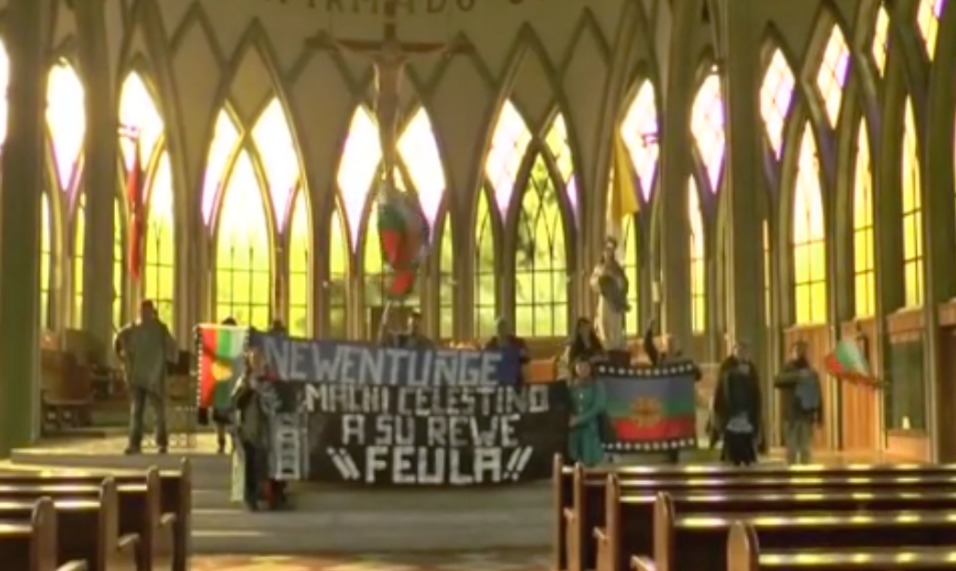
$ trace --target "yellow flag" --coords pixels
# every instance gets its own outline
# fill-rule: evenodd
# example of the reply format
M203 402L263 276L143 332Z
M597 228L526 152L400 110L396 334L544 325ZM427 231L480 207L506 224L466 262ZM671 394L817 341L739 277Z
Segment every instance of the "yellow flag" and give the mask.
M622 139L619 134L615 136L612 175L611 194L607 210L608 226L613 227L619 225L624 218L637 212L639 208L629 155Z

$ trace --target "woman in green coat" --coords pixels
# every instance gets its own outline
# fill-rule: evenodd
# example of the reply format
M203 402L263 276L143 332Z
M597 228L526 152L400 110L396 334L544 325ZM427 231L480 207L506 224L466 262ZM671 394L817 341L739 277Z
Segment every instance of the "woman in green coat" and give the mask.
M579 360L573 365L573 373L570 383L571 409L570 430L568 446L569 459L587 466L594 466L601 463L605 458L601 434L600 423L606 411L607 401L604 385L594 380L589 361Z

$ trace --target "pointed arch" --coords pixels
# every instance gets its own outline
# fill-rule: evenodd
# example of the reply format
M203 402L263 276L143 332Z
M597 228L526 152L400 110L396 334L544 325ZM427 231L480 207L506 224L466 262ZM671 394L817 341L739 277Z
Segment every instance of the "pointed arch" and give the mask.
M795 77L786 58L778 46L773 51L765 70L760 90L760 111L763 122L767 142L774 156L779 159L782 151L784 129L791 107L795 85Z
M438 320L438 337L444 341L452 340L455 335L457 290L455 278L455 255L453 234L454 228L450 213L447 209L433 239L437 242L438 250L438 294L437 298Z
M264 329L268 328L271 322L273 273L272 254L272 243L264 192L250 151L242 147L224 181L216 224L215 308L217 322L231 316L241 323Z
M528 337L552 337L566 335L569 313L567 236L557 183L553 179L544 156L539 152L533 157L518 211L515 241L515 328L518 335Z
M72 326L81 331L84 327L83 317L84 307L84 263L86 242L85 238L86 230L86 192L80 192L77 197L76 204L73 215L72 254L72 266L71 270L73 299L72 304Z
M579 197L572 150L570 144L567 125L563 113L557 112L552 120L544 138L544 143L550 154L557 173L560 177L561 186L573 214L572 220L577 221Z
M405 127L398 141L399 158L406 169L417 194L421 206L431 228L436 228L436 223L446 191L446 180L444 166L440 154L433 127L425 107L419 107ZM438 234L433 232L432 240L436 239Z
M719 188L720 180L723 167L726 141L724 127L724 107L722 97L719 74L715 70L707 75L698 89L693 102L691 116L691 131L694 141L696 150L701 162L705 168L711 193L716 193Z
M72 64L64 58L60 58L50 69L48 78L46 100L46 121L50 139L57 182L61 190L72 200L78 185L82 167L83 147L86 129L86 117L84 100L85 90L82 81Z
M916 25L924 44L925 51L928 61L933 62L942 12L945 4L945 0L920 0L917 6L916 19Z
M887 59L889 51L890 33L890 16L883 1L880 1L873 27L872 42L870 50L874 65L880 76L885 75Z
M480 339L489 338L496 333L496 320L499 314L499 281L497 271L497 258L498 248L496 216L497 212L491 205L495 192L486 184L479 193L474 228L474 238L475 242L473 275L474 279L473 309L474 331L475 337Z
M843 101L843 89L847 80L851 54L843 33L839 26L835 23L832 25L821 55L819 66L816 71L815 82L817 93L831 128L835 129L838 123Z
M826 234L822 197L820 164L818 150L809 120L804 126L800 142L793 198L791 237L791 250L793 265L793 289L794 325L800 325L827 323L827 273Z
M868 131L865 119L861 118L858 130L856 161L854 168L854 182L852 211L853 229L854 304L854 313L856 318L867 318L876 314L875 248L873 177Z
M148 179L146 195L146 229L144 237L144 253L143 292L144 298L152 300L156 306L160 318L172 329L174 325L175 310L174 301L175 275L175 231L173 177L169 153L163 149L160 155L152 174Z
M366 106L358 106L353 114L345 141L337 175L337 182L346 221L349 231L350 242L354 251L358 248L362 220L382 156L377 124Z
M492 188L500 216L506 219L517 184L517 178L523 161L533 137L524 119L509 98L503 102L493 133L490 146L484 164L484 172Z
M145 77L139 72L134 70L127 75L122 84L119 103L119 123L138 139L141 165L149 165L159 146L165 141L165 123L154 95ZM121 136L119 140L122 157L127 170L133 167L133 153L136 148L134 140L129 136Z
M329 226L328 259L328 280L325 285L326 301L328 305L326 334L336 339L344 339L348 338L349 276L349 265L351 249L347 224L340 201L336 201L336 206L332 210Z
M656 106L654 85L648 79L641 83L628 106L620 128L621 137L626 146L640 185L642 195L646 202L650 200L655 184L659 158L659 118Z
M222 108L217 116L214 129L212 141L209 147L202 189L201 208L204 223L210 230L214 227L213 218L225 188L229 166L234 160L240 145L241 130L235 116L227 105Z
M687 211L690 234L689 241L689 251L691 286L691 310L692 332L697 333L704 333L707 328L707 301L706 258L705 246L706 241L704 224L700 201L700 192L693 176L689 177L687 185Z
M923 258L924 254L923 238L922 195L918 138L911 97L907 96L904 105L904 127L903 142L901 198L904 283L904 299L906 307L921 307L924 300Z
M312 319L312 278L313 274L312 227L307 193L300 187L293 201L289 218L288 245L288 300L288 309L287 326L290 335L301 337L311 337L313 332Z
M274 222L280 233L284 231L290 220L293 197L302 177L300 170L297 152L289 120L278 97L272 97L253 125L251 136L261 162L262 170L268 185L268 194L275 217Z

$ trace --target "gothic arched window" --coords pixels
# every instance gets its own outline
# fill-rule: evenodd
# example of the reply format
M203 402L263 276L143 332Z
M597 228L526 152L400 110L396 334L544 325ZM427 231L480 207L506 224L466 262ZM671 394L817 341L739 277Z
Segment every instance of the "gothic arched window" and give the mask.
M641 85L627 109L620 130L621 136L627 148L640 185L642 195L645 200L650 200L656 177L659 155L659 126L653 85L648 81L644 81Z
M699 158L705 168L711 192L716 192L719 188L720 180L723 167L726 141L724 127L725 127L724 110L719 75L714 72L707 76L698 90L693 103L691 118L691 131Z
M348 313L347 308L349 276L349 268L350 250L347 238L347 227L340 210L337 206L333 211L330 222L329 251L328 263L329 277L326 288L326 302L328 306L328 335L337 339L344 339L348 337L347 317Z
M876 289L875 282L874 219L873 184L868 133L865 120L861 119L858 131L857 154L854 176L853 207L853 234L854 298L855 316L858 318L874 316L876 307L875 302Z
M795 82L795 78L785 57L780 49L776 49L766 69L760 91L760 110L764 125L767 138L775 157L779 158L782 150L783 134L785 124L790 108Z
M475 224L474 277L474 301L473 314L475 335L481 339L493 336L496 332L496 320L499 314L498 303L499 280L496 269L496 246L493 216L498 212L491 207L491 190L485 187L480 193L477 203L477 212Z
M801 325L827 323L827 277L826 234L822 202L818 151L809 122L803 130L800 146L793 200L791 245L793 261L794 324Z
M940 20L945 2L945 0L920 0L917 10L916 19L917 26L924 43L928 59L932 61L934 58Z
M150 180L146 197L146 230L144 238L144 266L143 270L144 296L155 303L159 316L169 327L173 327L175 314L174 309L175 275L175 252L172 171L168 151L163 151L159 158L156 168Z
M918 307L923 305L923 232L920 165L915 119L911 99L907 97L904 107L905 118L903 144L902 171L902 222L905 307Z
M831 127L835 128L838 121L842 103L843 90L846 80L850 63L850 52L844 37L838 26L833 25L822 55L816 78L816 86Z
M706 301L707 293L705 242L705 233L698 186L692 176L688 182L687 211L690 234L689 245L692 332L699 333L706 331L707 325L707 305Z
M77 329L83 329L84 283L84 261L86 221L86 192L81 192L78 196L74 212L73 235L73 251L72 268L73 290L73 326Z
M450 215L446 214L442 226L439 231L438 253L438 328L439 338L443 340L450 340L454 337L455 317L457 312L455 304L456 292L456 286L454 272L454 252L453 229Z
M885 6L882 2L877 13L873 34L873 42L871 47L871 51L874 63L878 71L882 76L885 72L885 68L888 54L889 42L890 18Z
M126 241L124 237L125 233L125 226L123 222L123 207L118 196L114 199L113 220L113 275L112 284L113 288L112 307L114 329L118 330L124 325L124 280L126 255L124 251Z
M289 229L288 275L288 330L290 335L301 337L308 337L312 335L311 318L311 274L313 265L311 257L311 228L305 191L300 189L294 201Z
M44 191L41 198L40 245L40 323L42 329L52 329L51 311L50 313L53 260L52 234L53 226L52 211L49 193Z

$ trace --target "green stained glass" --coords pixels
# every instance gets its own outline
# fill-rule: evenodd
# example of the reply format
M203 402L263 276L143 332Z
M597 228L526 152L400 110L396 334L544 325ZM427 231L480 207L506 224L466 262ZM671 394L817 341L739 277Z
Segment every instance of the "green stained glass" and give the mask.
M454 328L456 312L455 304L456 294L454 267L454 246L452 230L449 216L446 214L441 234L439 257L439 335L442 340L451 340L454 336Z
M287 323L290 335L306 337L311 336L311 297L310 290L312 261L311 256L311 230L309 222L308 202L303 191L301 189L296 198L291 220L289 246L289 261L288 298L289 314Z
M487 338L495 334L495 323L498 312L498 280L496 274L496 256L493 217L494 210L490 206L489 197L493 191L485 188L478 201L478 209L475 226L474 311L475 333L479 339Z

